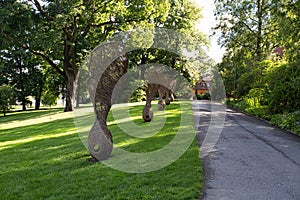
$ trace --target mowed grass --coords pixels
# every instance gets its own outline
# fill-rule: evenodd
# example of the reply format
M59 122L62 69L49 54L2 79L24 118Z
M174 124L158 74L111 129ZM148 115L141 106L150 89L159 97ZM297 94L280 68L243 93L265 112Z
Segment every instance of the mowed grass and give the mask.
M100 162L94 163L87 162L89 154L79 137L75 127L72 113L64 113L60 108L47 110L9 113L7 117L0 117L0 199L197 199L201 196L203 177L198 145L196 139L182 156L170 165L159 170L145 173L127 173L110 168ZM109 120L109 126L114 138L114 143L121 148L134 152L140 152L153 151L167 145L174 137L178 128L181 114L178 103L174 103L168 106L164 116L166 121L163 129L150 138L135 138L123 133L110 113ZM143 105L130 107L130 115L135 124L147 128L149 124L143 122L140 117ZM158 119L153 122L159 123ZM156 117L159 119L159 112ZM125 118L123 123L127 123Z

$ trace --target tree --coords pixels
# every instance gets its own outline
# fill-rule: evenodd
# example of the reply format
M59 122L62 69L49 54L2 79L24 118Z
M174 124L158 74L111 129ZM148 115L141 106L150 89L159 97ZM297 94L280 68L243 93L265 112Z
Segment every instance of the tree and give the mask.
M52 106L56 104L57 102L57 96L54 94L48 91L45 91L42 95L42 102L43 104L51 107Z
M63 78L62 77L57 75L54 70L50 67L46 67L44 71L43 71L45 79L44 82L44 84L41 96L42 103L46 105L51 106L55 104L60 94L62 94L63 100L65 96L65 85L66 85Z
M278 41L278 47L284 47L284 55L288 61L293 62L299 62L300 52L299 53L300 34L299 36L300 29L299 25L300 21L300 1L286 1L272 0L272 18L276 25L278 32L276 36L276 40Z
M39 60L27 52L23 49L17 49L13 48L8 51L3 51L0 59L3 61L2 66L0 73L2 76L1 84L9 84L14 87L16 97L22 104L22 110L26 110L27 99L25 98L28 96L34 96L36 100L35 109L39 109L40 103L40 99L43 88L44 82L44 77L39 63L38 62Z
M265 59L276 45L270 36L276 32L276 29L271 22L270 18L271 2L270 0L253 0L241 1L225 0L227 1L216 0L216 11L215 15L219 23L215 28L221 31L220 43L227 48L227 56L242 56L246 59L254 59L258 61Z
M221 31L221 35L219 42L227 49L222 62L219 67L223 74L225 85L229 94L233 94L233 86L236 84L237 96L242 96L247 94L252 87L256 85L255 80L260 79L262 74L261 62L268 58L275 47L279 45L278 41L276 41L277 27L272 17L272 2L269 0L253 0L241 1L225 0L227 1L216 0L216 11L215 15L219 22L215 28Z
M154 21L154 26L164 28L178 32L182 33L182 35L189 36L191 41L197 41L195 46L195 42L191 42L190 46L185 46L181 43L190 39L186 38L178 38L175 45L177 46L178 53L182 53L182 55L184 51L198 51L198 55L199 57L194 60L206 57L204 52L203 47L208 45L208 41L206 37L203 33L199 32L196 28L196 24L201 17L201 9L194 3L188 0L170 0L171 9L169 11L164 21L160 20ZM141 71L140 75L142 80L144 79L145 68L143 65L150 63L157 63L165 65L177 70L181 72L188 80L193 81L198 80L200 74L198 69L203 69L207 70L210 66L206 63L202 62L198 62L193 65L188 65L186 59L183 59L183 57L173 52L169 52L164 50L158 49L145 48L134 51L129 54L130 58L130 63L134 66L141 65ZM155 36L159 38L164 36Z
M11 104L13 100L13 90L11 86L7 85L1 85L0 88L0 108L2 112L4 115L5 116L7 115L5 114L9 111L10 107L13 104Z
M265 78L268 92L264 95L267 100L269 109L272 114L278 113L293 112L300 110L300 89L299 91L300 85L300 69L298 63L292 63L279 62L270 64L268 68L265 73L267 74Z
M299 44L300 39L299 34L300 12L300 1L260 0L235 1L229 0L224 1L216 0L217 8L216 15L219 21L218 27L222 32L221 44L227 48L227 52L219 66L227 89L231 95L234 88L234 82L236 82L236 91L240 100L246 105L248 99L255 100L258 106L267 106L268 114L272 114L288 112L299 110L299 75L300 77L299 65L300 61Z
M119 0L113 1L81 0L59 1L54 1L50 0L41 2L37 0L21 1L1 1L1 6L0 17L2 26L0 32L5 41L21 47L42 58L60 75L62 76L66 83L66 104L65 111L72 111L75 98L75 87L79 72L80 65L90 50L117 31L123 31L138 24L144 25L152 21L156 18L164 19L165 11L169 4L167 1L151 0L135 1L123 1Z
M35 96L35 110L39 110L40 109L42 93L44 88L46 75L42 72L41 66L37 65L32 68L29 69L30 79L30 83L29 83L32 90L31 89L31 94L34 98Z

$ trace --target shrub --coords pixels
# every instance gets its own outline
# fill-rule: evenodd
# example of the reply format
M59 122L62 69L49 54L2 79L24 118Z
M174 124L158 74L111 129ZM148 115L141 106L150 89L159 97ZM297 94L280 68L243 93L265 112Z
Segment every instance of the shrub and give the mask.
M143 80L131 80L129 83L129 87L127 91L127 92L131 94L130 99L129 97L129 102L140 102L144 100L146 100L146 82ZM133 94L132 92L133 90Z
M268 107L266 106L261 106L259 107L252 107L245 109L246 112L252 115L256 116L260 118L262 118L266 120L270 120L271 118L270 114L269 113Z
M4 115L5 117L6 113L10 110L12 104L13 96L13 90L11 86L7 85L3 85L1 86L0 87L0 108L2 112Z
M144 88L143 87L139 87L141 88L136 89L133 93L130 98L130 102L140 102L146 100L146 93Z
M57 96L54 94L50 92L44 92L42 96L42 102L43 104L51 107L51 106L56 104L57 102Z
M270 124L276 125L282 129L286 130L290 130L294 132L299 135L300 135L300 111L298 111L294 112L285 114L277 114L272 116L270 122L272 123Z
M296 63L292 64L283 64L276 66L269 70L266 77L267 81L268 89L269 91L267 97L269 104L269 108L274 114L288 112L294 112L300 109L300 89L299 91L300 83L300 69L299 64Z
M210 95L207 91L206 93L201 94L197 94L196 96L198 101L199 100L210 100Z

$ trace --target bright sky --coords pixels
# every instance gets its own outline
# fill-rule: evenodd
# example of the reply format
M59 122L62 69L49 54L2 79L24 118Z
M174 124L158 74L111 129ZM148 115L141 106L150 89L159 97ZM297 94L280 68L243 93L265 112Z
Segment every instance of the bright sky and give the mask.
M213 0L194 0L201 8L202 6L202 11L203 19L201 19L198 27L201 31L207 35L211 35L213 33L212 32L211 28L214 27L215 23L216 23L215 18L213 12L215 8ZM221 49L221 48L217 43L218 35L216 35L210 38L211 44L211 46L208 52L209 56L215 59L216 62L221 62L223 54L224 54L225 50L226 49Z

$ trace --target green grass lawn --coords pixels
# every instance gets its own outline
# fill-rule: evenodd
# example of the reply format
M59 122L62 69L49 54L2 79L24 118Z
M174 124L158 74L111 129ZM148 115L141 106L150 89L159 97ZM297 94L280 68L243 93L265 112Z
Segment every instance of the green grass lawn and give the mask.
M75 127L72 113L64 113L62 109L54 109L46 110L8 113L7 117L0 117L0 199L127 199L198 199L201 195L203 178L201 162L199 158L199 150L196 139L184 154L177 160L170 165L157 171L145 173L127 173L110 168L100 162L94 163L87 162L89 155L78 135ZM156 113L152 126L159 122L160 116L165 118L165 127L151 138L134 138L123 133L111 114L109 118L109 127L113 134L115 145L128 151L137 152L153 151L162 147L171 141L176 133L181 114L178 103L174 103L167 107L165 114ZM130 115L135 124L146 128L152 124L144 123L140 116L143 105L130 107ZM124 118L124 122L118 123L127 123ZM115 108L120 110L123 108Z

